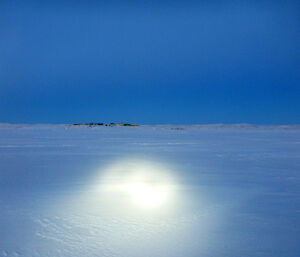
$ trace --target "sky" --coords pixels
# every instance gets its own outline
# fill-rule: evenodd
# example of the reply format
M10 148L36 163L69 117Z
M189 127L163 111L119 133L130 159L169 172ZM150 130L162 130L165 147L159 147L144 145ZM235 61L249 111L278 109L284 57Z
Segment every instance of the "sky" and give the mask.
M221 123L286 124L300 124L300 86L299 21L300 5L295 1L285 0L235 1L231 0L191 1L170 0L86 1L68 1L64 0L42 1L33 0L21 1L10 0L0 2L0 122L19 123L119 122L128 122L144 124L198 124Z

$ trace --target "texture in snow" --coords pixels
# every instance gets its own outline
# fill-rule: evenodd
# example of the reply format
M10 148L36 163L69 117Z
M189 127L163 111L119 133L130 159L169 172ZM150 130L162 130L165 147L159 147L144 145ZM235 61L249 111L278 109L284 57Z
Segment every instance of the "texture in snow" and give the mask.
M184 256L195 257L254 257L294 257L300 254L299 240L300 236L300 131L299 126L259 127L245 125L175 126L105 127L74 127L66 125L19 125L1 124L0 129L0 256L47 257L80 257L84 256L119 257L180 257ZM161 179L167 185L168 197L160 206L141 206L121 190L110 190L110 185L118 185L133 173L153 173L155 183Z

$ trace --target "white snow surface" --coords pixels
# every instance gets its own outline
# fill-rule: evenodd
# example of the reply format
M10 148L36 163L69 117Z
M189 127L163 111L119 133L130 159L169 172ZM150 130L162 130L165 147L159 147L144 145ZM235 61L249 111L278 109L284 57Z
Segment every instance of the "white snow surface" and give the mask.
M171 125L128 127L75 127L68 125L42 125L0 124L0 256L29 257L197 257L254 257L294 257L300 255L300 126L277 126L265 127L246 125L195 125L187 126ZM169 197L159 206L142 206L132 201L126 193L109 189L111 184L118 185L130 177L133 171L137 174L150 174L151 180L144 183L166 183Z

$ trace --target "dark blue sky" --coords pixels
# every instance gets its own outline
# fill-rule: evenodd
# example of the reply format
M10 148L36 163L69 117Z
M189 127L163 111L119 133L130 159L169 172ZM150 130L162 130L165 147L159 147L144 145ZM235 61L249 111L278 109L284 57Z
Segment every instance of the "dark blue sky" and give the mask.
M58 123L99 121L134 122L147 124L156 123L243 123L270 124L300 124L299 41L299 14L300 8L296 1L283 0L279 1L178 1L157 0L151 1L64 1L16 1L10 0L0 2L0 122L27 123Z

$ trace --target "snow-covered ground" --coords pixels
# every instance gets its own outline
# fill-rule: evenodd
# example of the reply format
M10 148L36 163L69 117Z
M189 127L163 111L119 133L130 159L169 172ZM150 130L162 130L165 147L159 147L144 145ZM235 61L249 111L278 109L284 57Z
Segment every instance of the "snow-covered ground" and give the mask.
M1 124L0 129L0 256L80 257L200 257L294 257L300 255L300 126L266 127L257 127L245 125L229 126L218 125L210 126L151 126L129 127L73 127L66 125L17 125Z

